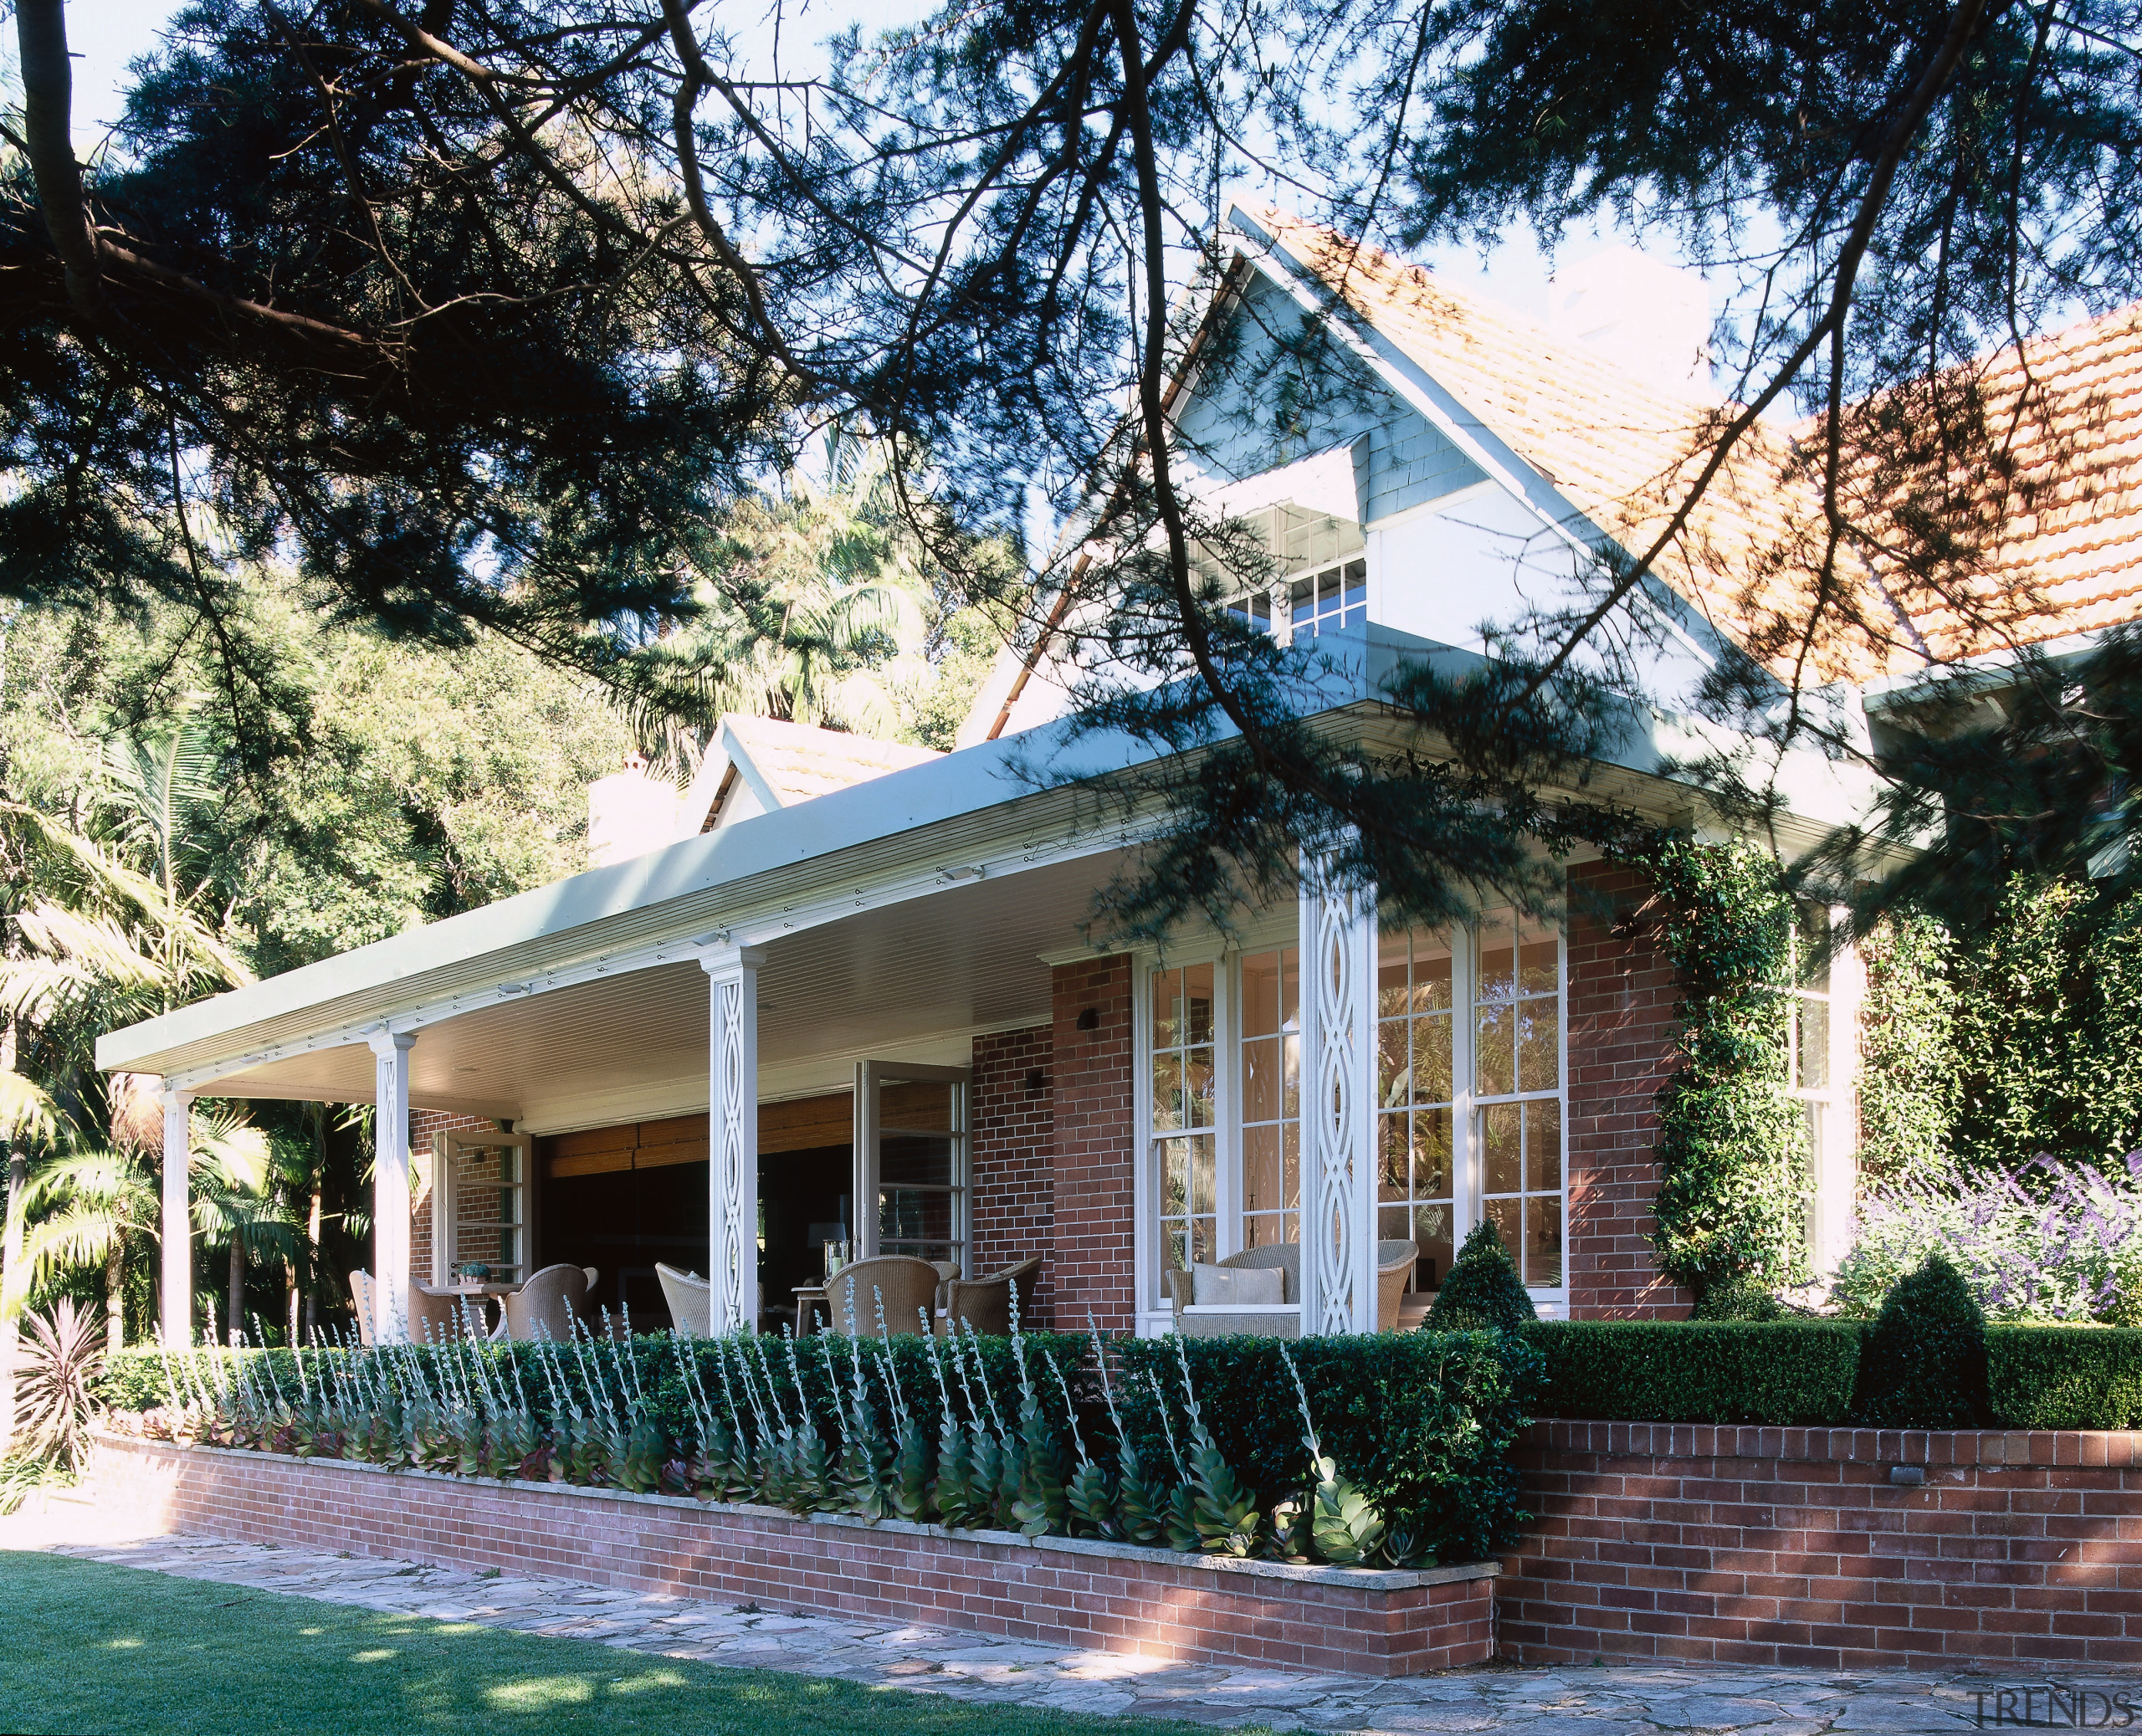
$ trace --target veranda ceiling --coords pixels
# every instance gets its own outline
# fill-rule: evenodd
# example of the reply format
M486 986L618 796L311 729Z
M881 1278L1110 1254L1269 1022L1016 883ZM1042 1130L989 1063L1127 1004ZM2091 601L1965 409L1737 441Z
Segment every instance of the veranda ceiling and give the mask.
M761 1093L771 1098L841 1087L851 1081L853 1061L863 1057L964 1063L972 1033L1046 1022L1050 1015L1049 970L1039 955L1076 947L1094 888L1115 870L1120 853L1111 852L979 880L769 940L759 980ZM709 984L696 962L667 964L493 1004L424 1027L410 1056L414 1105L508 1118L536 1132L704 1109L708 1098ZM286 1057L197 1083L200 1094L369 1102L373 1094L374 1055L361 1042Z

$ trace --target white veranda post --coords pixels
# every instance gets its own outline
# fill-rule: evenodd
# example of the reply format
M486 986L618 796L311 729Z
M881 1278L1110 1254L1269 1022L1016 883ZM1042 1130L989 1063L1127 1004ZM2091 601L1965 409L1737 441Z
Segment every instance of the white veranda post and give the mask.
M411 1216L409 1188L410 1052L417 1039L413 1032L374 1032L368 1040L376 1057L373 1323L377 1342L395 1342L403 1334L408 1318L411 1244Z
M756 979L764 953L756 948L721 947L701 955L710 986L710 1328L716 1334L756 1328L759 1310L757 1269L758 1189Z
M1304 1333L1334 1334L1376 1330L1376 1178L1373 1093L1376 927L1374 888L1348 891L1330 885L1319 862L1304 853L1300 902L1302 1137L1302 1279Z
M190 1193L190 1107L193 1094L166 1086L161 1092L163 1120L163 1155L161 1186L161 1336L166 1348L175 1350L189 1348L193 1337Z

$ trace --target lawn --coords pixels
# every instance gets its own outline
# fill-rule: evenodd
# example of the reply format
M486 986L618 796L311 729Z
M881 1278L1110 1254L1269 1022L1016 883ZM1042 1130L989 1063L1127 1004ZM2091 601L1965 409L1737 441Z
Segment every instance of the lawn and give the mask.
M0 1552L0 1731L88 1736L130 1732L393 1736L410 1732L685 1736L831 1736L845 1731L904 1736L1184 1736L1182 1723L1059 1715L776 1673L653 1657L583 1641L549 1638L373 1611L144 1570L26 1553Z

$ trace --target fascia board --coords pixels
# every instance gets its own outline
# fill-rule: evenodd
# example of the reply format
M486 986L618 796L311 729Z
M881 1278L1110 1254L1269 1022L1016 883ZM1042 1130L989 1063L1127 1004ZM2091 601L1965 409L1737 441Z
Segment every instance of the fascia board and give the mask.
M2093 653L2114 627L2089 629L2020 648L2005 648L1972 657L1940 662L1893 676L1873 679L1860 686L1863 700L1869 713L1907 707L1939 695L1946 684L1965 684L1987 692L2006 683L2020 666L2026 652L2046 659L2058 668Z
M682 804L674 842L697 836L705 827L715 802L719 800L724 780L731 765L725 728L718 730L687 791Z
M722 730L723 745L730 763L759 799L766 812L777 811L787 806L752 758L750 744L725 721Z
M339 1001L377 1000L382 1024L392 1008L420 997L420 984L461 967L478 967L466 990L507 983L605 951L605 929L616 930L636 914L675 904L679 940L693 927L721 928L723 910L746 905L757 878L807 864L820 869L806 887L853 883L853 852L1002 811L1007 827L1017 827L1024 813L1053 824L1057 815L1040 781L1087 782L1157 757L1156 749L1117 732L1079 733L1065 719L1006 741L992 741L685 840L356 949L102 1035L95 1047L100 1070L135 1069L145 1059L233 1038L228 1054L256 1047L239 1033Z
M1371 316L1349 305L1321 284L1253 218L1237 206L1229 211L1228 223L1258 244L1243 253L1250 267L1291 300L1464 454L1468 460L1522 503L1551 534L1580 553L1598 558L1623 549L1619 540L1525 460L1502 437L1374 324ZM1721 635L1655 573L1647 573L1642 581L1648 602L1668 614L1683 630L1711 642L1702 648L1714 659L1729 649Z

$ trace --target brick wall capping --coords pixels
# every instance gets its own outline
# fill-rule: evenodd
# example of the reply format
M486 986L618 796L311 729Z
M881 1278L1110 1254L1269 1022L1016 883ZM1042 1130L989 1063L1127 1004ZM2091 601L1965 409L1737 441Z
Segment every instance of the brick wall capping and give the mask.
M1878 1430L1863 1428L1541 1420L1527 1431L1524 1446L1555 1452L1653 1457L1947 1467L2142 1467L2142 1431Z
M1220 1573L1335 1585L1374 1593L1499 1576L1502 1568L1495 1561L1402 1570L1350 1567L1195 1554L1104 1539L1042 1536L989 1529L961 1529L894 1519L874 1521L857 1515L822 1513L805 1515L765 1503L711 1502L685 1497L556 1483L464 1477L455 1473L383 1467L363 1462L264 1453L253 1449L187 1445L104 1431L92 1431L95 1439L130 1448L214 1455L228 1459L304 1463L325 1469L445 1483L454 1487L497 1488L520 1493L647 1504L674 1511L773 1518L892 1535L907 1535L1197 1568Z

